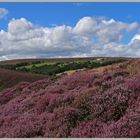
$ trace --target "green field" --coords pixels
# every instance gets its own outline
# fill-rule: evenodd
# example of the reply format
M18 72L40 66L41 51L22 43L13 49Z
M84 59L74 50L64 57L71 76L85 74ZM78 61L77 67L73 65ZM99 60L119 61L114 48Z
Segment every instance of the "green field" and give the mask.
M51 60L47 59L41 60L38 59L33 61L21 61L21 63L18 61L13 61L16 63L0 63L0 68L8 69L17 71L22 72L37 74L46 75L59 75L64 73L69 74L74 72L78 70L87 69L92 69L104 66L111 65L115 63L119 63L124 61L127 59L121 58L84 58L74 58L69 59L65 58L67 59L61 59Z

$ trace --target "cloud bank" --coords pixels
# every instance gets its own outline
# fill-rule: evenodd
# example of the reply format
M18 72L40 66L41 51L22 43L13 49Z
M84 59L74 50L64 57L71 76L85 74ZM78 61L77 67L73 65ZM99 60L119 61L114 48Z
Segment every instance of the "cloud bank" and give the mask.
M76 23L74 27L64 25L60 26L52 27L41 27L34 24L24 18L17 19L13 19L9 22L7 31L0 30L0 60L20 58L30 58L53 57L86 57L91 56L95 57L99 56L111 56L111 57L115 56L136 57L140 57L140 36L139 31L140 27L137 22L129 23L113 20L115 19L109 19L105 17L83 17ZM128 35L136 31L136 34L129 42L125 43L124 42Z

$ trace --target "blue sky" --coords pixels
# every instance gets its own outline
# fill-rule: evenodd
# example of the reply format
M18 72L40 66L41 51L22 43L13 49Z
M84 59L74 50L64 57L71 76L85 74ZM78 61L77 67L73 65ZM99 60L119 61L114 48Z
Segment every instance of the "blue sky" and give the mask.
M126 2L128 3L111 2L113 3L93 2L83 2L85 3L77 2L57 2L45 2L47 3L37 2L28 3L26 2L23 3L0 3L0 23L0 59L12 59L19 56L24 55L21 57L53 57L94 56L121 56L140 57L140 46L140 27L140 3ZM7 13L2 17L3 9L8 10L8 15ZM44 43L40 44L37 40L40 40ZM83 51L81 47L85 48L85 52ZM19 51L23 50L22 55ZM41 46L34 46L38 44ZM33 46L34 42L36 44Z
M114 18L115 20L119 20L130 23L131 22L136 21L140 23L140 3L113 3L86 3L65 3L61 2L55 3L34 3L36 2L30 3L25 3L27 2L23 3L0 3L0 7L2 7L8 9L9 13L5 19L6 20L1 20L0 29L6 29L7 27L7 23L13 18L19 18L23 17L36 24L43 26L51 26L54 24L60 25L64 24L71 25L71 26L75 25L77 21L81 18L85 16L105 16L109 18Z

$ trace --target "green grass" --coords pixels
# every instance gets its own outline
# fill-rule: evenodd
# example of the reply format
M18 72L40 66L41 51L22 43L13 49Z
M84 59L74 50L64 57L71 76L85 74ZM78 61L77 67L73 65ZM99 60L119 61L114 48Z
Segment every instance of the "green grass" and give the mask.
M45 61L47 62L44 62L37 64L33 64L25 66L19 67L20 68L24 67L27 68L31 69L33 65L37 66L35 67L40 67L46 65L53 65L59 62L51 62ZM65 65L75 62L73 63L77 63L86 62L88 60L74 60L76 61L68 62L60 62L60 64L58 66L62 67L60 66L67 66ZM90 60L90 62L95 62L98 60Z
M90 68L90 69L99 67L109 65L120 61L117 60L117 61L111 58L106 58L108 59L103 59L83 61L75 61L69 62L53 63L45 63L35 64L31 66L33 67L24 67L27 71L31 71L37 73L50 74L48 75L52 74L67 73L69 73L67 74L72 73L79 69Z
M25 66L17 67L17 70L19 68L23 68L24 67L28 69L30 69L34 66L39 67L46 65L52 65L56 63L57 62L41 62L43 63L36 64L32 64Z
M29 63L20 63L17 65L8 65L1 67L3 68L25 72L37 74L50 75L57 75L62 73L66 73L69 74L75 72L76 70L88 68L89 69L91 69L99 67L108 65L112 65L113 63L117 63L121 61L125 61L123 59L113 58L99 58L101 59L96 58L98 59L85 60L87 59L81 60L83 59L79 60L75 59L67 61L66 60L60 61L50 61L48 60L35 62Z
M30 70L33 66L36 66L36 67L41 67L45 65L54 65L59 62L48 62L48 61L43 62L38 64L31 64L26 66L20 66L20 67L17 67L17 70L18 68L23 68L23 67L29 69ZM63 67L63 66L66 66L66 65L74 62L74 63L81 63L81 62L84 62L84 60L83 61L82 60L81 61L79 60L80 61L76 60L76 61L72 61L72 62L60 62L60 64L58 66ZM96 60L91 60L92 62ZM85 60L86 61L86 60Z

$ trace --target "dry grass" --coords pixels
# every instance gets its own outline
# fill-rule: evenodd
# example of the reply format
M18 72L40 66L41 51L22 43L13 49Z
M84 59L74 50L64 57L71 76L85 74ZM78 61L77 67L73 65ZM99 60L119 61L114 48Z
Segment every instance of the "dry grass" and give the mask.
M126 68L130 75L134 75L140 73L140 59L132 59L134 60L130 60L128 63Z

